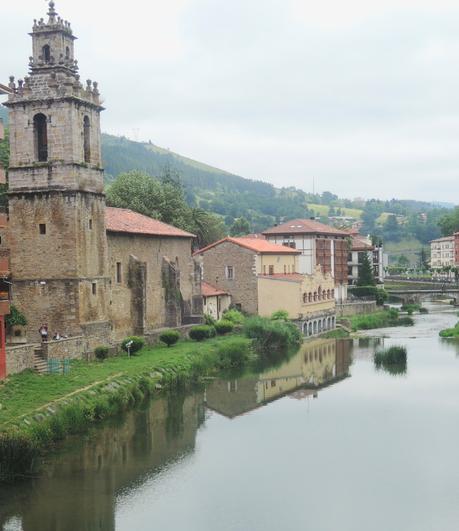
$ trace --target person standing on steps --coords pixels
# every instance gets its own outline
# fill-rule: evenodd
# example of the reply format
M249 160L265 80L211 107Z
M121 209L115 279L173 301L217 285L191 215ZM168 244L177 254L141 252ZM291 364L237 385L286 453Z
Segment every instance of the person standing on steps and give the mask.
M45 324L41 324L43 325L39 328L39 333L43 342L44 342L48 340L48 326L45 322Z

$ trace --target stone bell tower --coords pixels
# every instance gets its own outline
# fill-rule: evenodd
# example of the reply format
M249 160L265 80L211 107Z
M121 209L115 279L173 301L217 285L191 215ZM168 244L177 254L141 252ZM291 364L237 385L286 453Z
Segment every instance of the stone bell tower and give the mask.
M69 23L58 16L52 0L49 4L48 19L35 20L32 31L33 51L29 64L29 75L16 83L12 76L9 85L13 92L6 104L10 113L9 217L13 303L25 313L29 323L27 332L30 341L38 339L37 330L41 324L48 323L50 332L70 335L99 336L101 341L109 334L108 312L110 281L108 277L107 243L105 227L105 202L100 140L100 114L102 110L97 83L88 80L85 86L81 85L74 53L75 37Z

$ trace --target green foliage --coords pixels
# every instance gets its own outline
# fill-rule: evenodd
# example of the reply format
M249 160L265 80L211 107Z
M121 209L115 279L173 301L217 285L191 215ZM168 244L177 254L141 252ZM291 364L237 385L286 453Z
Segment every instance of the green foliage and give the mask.
M257 316L246 319L243 330L245 335L249 338L254 340L254 346L258 352L262 352L272 350L285 350L291 347L298 346L302 341L301 331L292 323L287 321L275 321Z
M228 342L218 347L219 367L223 369L231 369L243 367L248 361L250 352L248 342L243 338L235 338Z
M11 305L10 309L10 313L5 317L5 323L8 328L15 326L27 326L27 320L24 314L17 309L15 305Z
M371 297L375 299L377 305L382 306L386 302L388 298L388 294L385 289L374 286L353 286L349 288L349 293L356 297L360 298Z
M232 332L234 328L234 324L231 321L223 319L217 322L216 322L214 326L216 331L218 335L223 335Z
M361 260L360 265L358 269L358 275L357 286L375 286L375 280L374 278L372 264L371 264L367 253L363 253L361 256Z
M403 326L412 326L414 323L413 319L409 317L399 317L399 312L394 308L369 314L356 315L351 317L350 320L353 331L364 330L388 327Z
M212 315L208 314L204 314L204 323L209 326L214 326L216 322L216 318L215 320Z
M103 360L107 358L109 353L109 347L105 346L99 346L95 348L95 356L97 359L102 361Z
M205 325L200 325L194 327L190 329L189 334L190 338L196 341L202 341L210 338L215 336L215 329L213 326Z
M283 310L278 310L271 315L271 319L274 320L283 320L285 321L289 319L289 315L287 311Z
M235 219L233 223L230 228L230 235L233 236L241 236L246 235L250 233L250 224L248 220L242 217Z
M395 375L398 374L402 374L406 373L407 363L407 349L403 346L392 346L387 349L376 351L374 355L374 362L377 369L383 368L388 372Z
M336 328L338 329L327 331L329 332L322 333L320 337L326 339L344 339L349 337L351 335L345 330L340 328Z
M444 329L439 332L440 337L447 338L455 338L459 337L459 322L452 328Z
M226 310L223 314L223 319L226 320L230 321L235 325L241 325L243 324L245 320L245 316L239 311L235 309L228 309L230 310Z
M175 344L179 341L180 337L180 333L176 330L168 330L162 333L161 333L159 337L160 341L164 343L169 347Z
M429 310L427 308L423 307L422 306L419 310L420 314L428 314L429 312Z
M423 307L419 304L409 303L408 304L404 304L401 306L401 310L408 313L408 315L411 315L415 312L420 312L422 308Z
M128 352L128 349L127 344L132 341L132 343L129 349L131 355L135 354L139 351L145 346L145 342L144 338L136 336L129 336L122 341L121 348L126 352Z

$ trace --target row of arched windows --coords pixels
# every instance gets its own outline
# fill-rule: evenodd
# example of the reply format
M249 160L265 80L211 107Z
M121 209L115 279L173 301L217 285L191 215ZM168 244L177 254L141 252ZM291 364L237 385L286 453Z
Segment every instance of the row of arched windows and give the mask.
M39 113L34 116L33 122L34 126L35 152L35 157L38 162L46 162L48 159L48 127L47 129L48 119L43 113ZM91 155L90 120L88 116L85 116L83 120L83 152L85 162L89 163L91 159Z
M309 303L328 300L334 299L335 296L334 289L323 290L319 287L318 291L305 293L303 295L303 303Z

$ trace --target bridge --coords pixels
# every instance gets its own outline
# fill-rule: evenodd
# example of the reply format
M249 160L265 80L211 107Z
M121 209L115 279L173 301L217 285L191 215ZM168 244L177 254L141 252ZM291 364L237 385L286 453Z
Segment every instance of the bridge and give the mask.
M450 286L439 289L396 289L386 288L389 295L402 300L404 304L419 303L426 301L430 301L446 299L452 299L455 305L459 299L459 288L449 287Z

